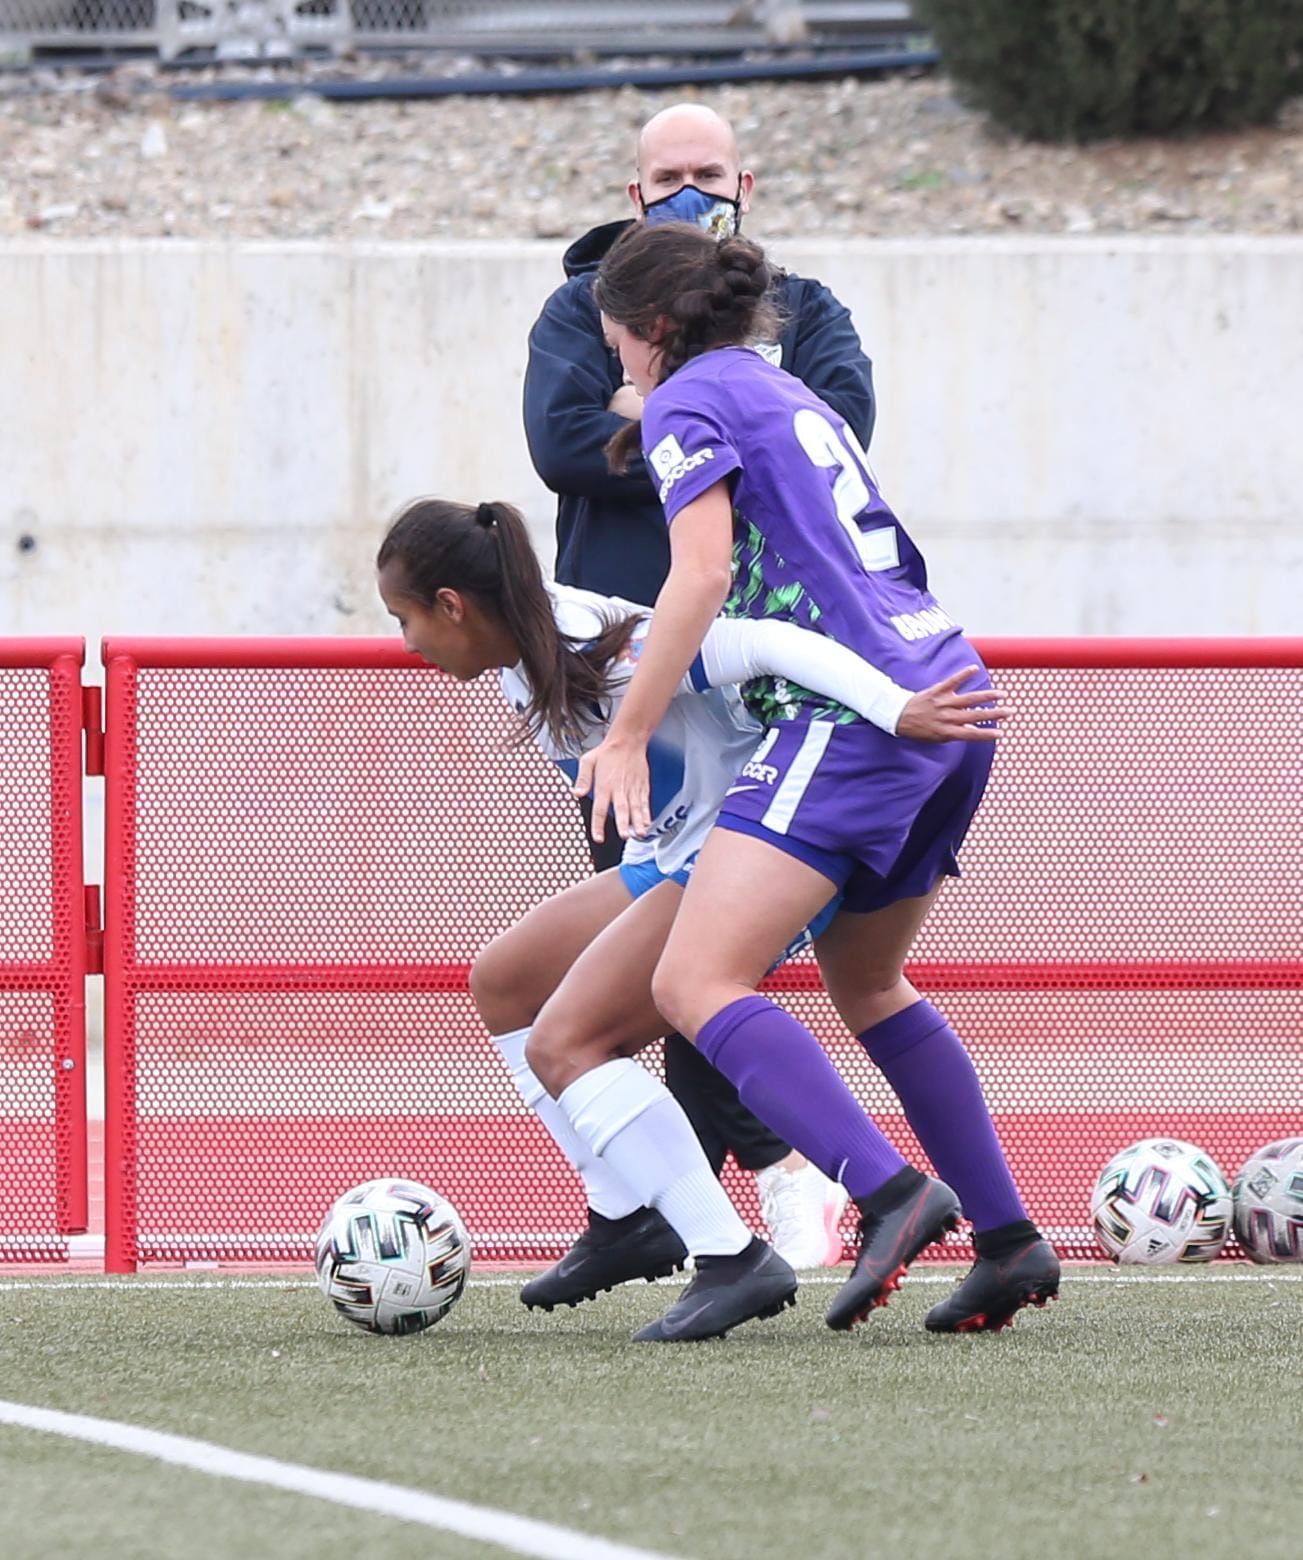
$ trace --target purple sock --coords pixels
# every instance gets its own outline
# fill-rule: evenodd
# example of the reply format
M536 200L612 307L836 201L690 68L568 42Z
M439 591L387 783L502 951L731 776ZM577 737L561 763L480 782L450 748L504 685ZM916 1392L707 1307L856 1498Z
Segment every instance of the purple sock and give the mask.
M863 1032L858 1039L898 1096L910 1125L941 1178L954 1189L976 1231L989 1230L1027 1217L997 1137L976 1071L964 1046L943 1015L929 1001L921 1000Z
M742 1101L764 1124L795 1147L832 1179L841 1181L853 1198L868 1196L906 1166L904 1161L864 1112L814 1036L792 1016L758 994L734 1001L712 1017L701 1029L695 1042L705 1057L734 1084Z

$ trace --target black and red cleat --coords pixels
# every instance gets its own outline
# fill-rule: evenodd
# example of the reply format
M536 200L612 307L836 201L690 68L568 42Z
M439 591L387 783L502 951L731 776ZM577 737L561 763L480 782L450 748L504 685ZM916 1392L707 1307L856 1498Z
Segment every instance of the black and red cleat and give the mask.
M958 1225L960 1203L951 1188L941 1181L913 1172L901 1172L908 1188L889 1208L880 1209L881 1192L870 1198L856 1200L861 1212L858 1253L850 1275L825 1315L828 1327L845 1331L866 1318L873 1309L885 1305L890 1295L898 1290L907 1267L924 1248Z
M1013 1252L998 1258L981 1256L951 1295L928 1312L924 1322L929 1331L950 1333L997 1332L1010 1325L1016 1312L1028 1304L1040 1307L1058 1296L1061 1263L1050 1244L1039 1236Z

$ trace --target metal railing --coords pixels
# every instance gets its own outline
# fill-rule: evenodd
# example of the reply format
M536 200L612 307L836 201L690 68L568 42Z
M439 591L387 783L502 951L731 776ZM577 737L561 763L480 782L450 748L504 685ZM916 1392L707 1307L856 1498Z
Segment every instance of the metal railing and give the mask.
M453 1199L487 1260L547 1261L570 1241L583 1218L577 1183L516 1093L473 1008L467 974L480 947L534 904L589 871L576 810L556 772L533 748L505 743L507 711L491 678L462 686L403 654L395 640L106 640L104 731L97 688L81 686L81 640L0 640L0 1263L65 1261L88 1222L85 978L104 971L105 1265L120 1272L146 1262L307 1260L319 1216L346 1185L391 1172L430 1182ZM1297 1133L1303 1074L1303 833L1298 829L1303 640L1078 640L986 640L980 647L1020 716L1001 741L991 786L964 850L965 880L945 893L912 954L910 977L952 1018L972 1053L1030 1214L1071 1258L1096 1258L1087 1205L1098 1170L1125 1143L1158 1134L1194 1141L1230 1176L1266 1142ZM857 1095L907 1158L924 1162L898 1103L836 1016L808 957L783 966L766 988L819 1034ZM82 773L105 775L104 918L82 868ZM745 1218L757 1218L754 1181L729 1167L725 1179ZM968 1244L954 1240L931 1255L961 1257Z
M576 810L558 777L533 748L503 746L504 704L492 678L462 686L404 656L392 640L108 640L105 1015L107 1265L119 1271L144 1262L306 1260L319 1216L344 1186L397 1172L439 1187L463 1213L484 1259L551 1261L582 1226L578 1183L515 1094L469 998L470 961L493 935L588 871ZM1230 1176L1263 1144L1296 1132L1303 1079L1303 834L1296 826L1303 734L1287 716L1245 721L1244 710L1289 712L1303 696L1303 641L1081 640L990 641L981 647L1018 712L964 851L965 878L946 892L914 949L910 977L950 1015L973 1055L1030 1214L1070 1258L1099 1257L1090 1229L1089 1194L1101 1166L1128 1142L1158 1134L1196 1141ZM906 1158L923 1157L896 1100L834 1011L808 958L780 968L766 988L819 1035L853 1089ZM754 1182L730 1166L725 1179L744 1216L756 1217ZM962 1257L970 1248L956 1240L930 1255Z
M911 10L906 0L754 0L747 6L735 0L664 0L651 8L640 0L482 0L476 4L459 0L0 0L0 51L154 48L165 61L199 50L224 58L276 58L310 51L394 46L491 52L520 48L568 51L591 49L694 51L736 50L794 41L801 33L814 42L907 27Z

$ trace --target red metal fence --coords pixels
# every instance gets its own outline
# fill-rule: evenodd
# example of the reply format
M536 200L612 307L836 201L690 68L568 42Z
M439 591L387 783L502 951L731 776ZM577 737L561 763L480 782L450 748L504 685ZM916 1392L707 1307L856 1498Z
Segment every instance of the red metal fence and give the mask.
M466 689L422 668L386 641L107 642L106 1262L120 1271L143 1261L304 1260L320 1211L349 1182L392 1171L434 1181L463 1208L484 1258L547 1259L573 1234L582 1212L578 1193L484 1040L465 988L469 962L486 940L541 897L587 870L576 815L552 769L530 749L508 748L505 712L491 683ZM1293 716L1303 692L1303 641L1095 641L989 642L983 646L1019 711L965 856L966 878L948 891L917 947L912 975L951 1015L973 1051L1030 1209L1070 1256L1091 1256L1085 1202L1097 1168L1123 1142L1157 1132L1198 1141L1229 1174L1262 1142L1298 1132L1303 1114L1303 737ZM95 892L83 887L81 731L87 730L87 772L99 772L98 690L80 688L81 640L0 641L0 1261L62 1260L87 1219L84 978L98 969ZM894 1101L830 1012L809 963L782 973L777 994L814 1025L890 1136L918 1155ZM734 1175L731 1189L754 1215L751 1179Z
M386 641L107 641L106 1169L107 1266L124 1271L143 1261L305 1260L320 1212L350 1182L392 1172L433 1182L457 1202L485 1259L550 1259L579 1228L581 1197L485 1040L465 987L469 961L494 932L587 868L576 812L549 766L529 748L507 748L504 710L490 679L468 689L421 668ZM987 642L984 648L1018 711L965 856L966 877L945 894L916 951L915 981L947 1010L972 1049L1031 1212L1069 1257L1092 1256L1085 1205L1098 1167L1128 1140L1162 1132L1198 1141L1229 1174L1262 1142L1299 1131L1303 1102L1303 728L1303 641L1082 641ZM796 964L779 976L780 996L814 1025L886 1131L918 1158L896 1104L822 998L813 966ZM729 1182L746 1211L755 1212L750 1177Z
M87 909L82 860L82 757L83 697L80 680L85 641L70 639L0 639L0 1262L61 1261L68 1256L68 1236L87 1227L85 980L87 969Z

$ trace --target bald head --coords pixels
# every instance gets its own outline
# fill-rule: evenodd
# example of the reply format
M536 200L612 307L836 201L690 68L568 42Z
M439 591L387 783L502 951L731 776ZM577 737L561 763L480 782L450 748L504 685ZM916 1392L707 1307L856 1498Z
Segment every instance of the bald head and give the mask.
M735 135L729 123L713 110L701 104L683 103L661 110L644 124L637 140L637 177L628 186L629 195L640 215L643 207L666 197L688 184L707 192L741 200L741 211L748 210L753 174L741 168Z

